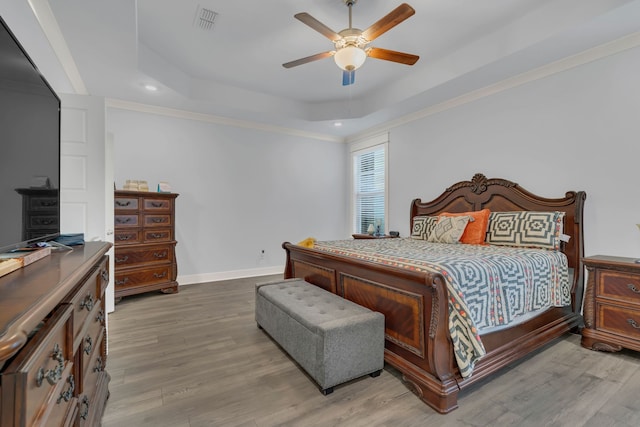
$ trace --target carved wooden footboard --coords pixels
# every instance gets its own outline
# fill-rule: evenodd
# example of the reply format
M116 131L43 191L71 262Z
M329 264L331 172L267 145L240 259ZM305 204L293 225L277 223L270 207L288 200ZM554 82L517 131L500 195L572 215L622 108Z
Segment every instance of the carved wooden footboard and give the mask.
M512 182L500 179L488 179L479 173L471 180L455 184L432 202L424 203L417 199L412 202L410 215L432 215L442 212L461 212L488 208L494 211L509 211L524 210L565 212L565 232L572 238L561 248L567 256L570 268L574 269L572 288L572 306L547 310L541 315L511 328L481 336L487 354L476 364L472 377L462 378L456 364L448 323L448 294L445 280L440 274L417 272L321 251L288 243L282 244L287 254L285 278L298 277L366 307L385 314L385 361L399 370L404 380L422 400L441 413L446 413L456 408L458 392L465 387L489 375L574 328L579 325L583 282L582 261L583 250L582 213L585 196L584 192L567 192L563 199L548 199L533 195Z

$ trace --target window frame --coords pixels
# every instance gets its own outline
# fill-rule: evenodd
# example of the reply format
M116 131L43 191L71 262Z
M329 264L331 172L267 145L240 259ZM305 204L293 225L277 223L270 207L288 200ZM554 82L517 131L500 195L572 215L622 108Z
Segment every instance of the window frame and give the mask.
M384 229L380 231L386 235L388 232L388 207L389 203L388 192L388 180L389 160L388 151L389 140L388 133L379 135L355 142L349 144L350 158L350 216L349 220L351 229L353 234L360 234L361 232L358 228L357 208L356 204L357 198L357 192L356 171L355 167L357 155L358 156L382 149L384 150Z

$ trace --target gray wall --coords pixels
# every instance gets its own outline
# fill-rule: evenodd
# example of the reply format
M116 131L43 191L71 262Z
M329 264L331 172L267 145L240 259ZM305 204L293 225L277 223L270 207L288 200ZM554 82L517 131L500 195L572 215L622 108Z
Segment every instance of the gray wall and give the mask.
M145 179L153 190L159 181L168 181L177 194L176 217L177 254L181 284L259 273L270 267L279 272L283 270L285 259L281 244L285 241L296 242L310 236L325 240L348 237L347 213L347 144L308 139L284 134L112 108L107 112L107 129L114 135L116 187L122 188L126 179ZM264 260L259 256L264 248Z
M389 152L390 229L398 229L406 234L409 229L409 203L416 196L428 201L439 195L451 183L469 179L478 171L489 177L500 177L513 180L532 192L548 197L562 197L567 190L584 190L587 194L585 209L585 251L588 256L598 253L634 257L640 257L640 233L635 224L640 222L640 199L638 166L640 161L640 48L635 48L440 113L391 129Z

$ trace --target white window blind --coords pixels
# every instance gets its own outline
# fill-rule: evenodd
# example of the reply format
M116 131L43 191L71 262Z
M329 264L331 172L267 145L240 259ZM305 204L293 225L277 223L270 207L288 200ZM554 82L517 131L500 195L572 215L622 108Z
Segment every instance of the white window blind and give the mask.
M354 189L354 228L357 233L367 233L369 226L373 225L375 231L384 234L385 230L385 202L386 148L384 144L369 149L353 153Z

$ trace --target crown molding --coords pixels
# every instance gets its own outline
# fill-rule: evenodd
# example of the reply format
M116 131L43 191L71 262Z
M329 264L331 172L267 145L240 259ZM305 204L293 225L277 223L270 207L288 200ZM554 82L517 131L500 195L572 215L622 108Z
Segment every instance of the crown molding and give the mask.
M640 46L640 31L581 52L509 78L488 86L478 89L407 115L370 128L363 132L351 135L345 139L349 143L370 137L399 126L445 111L473 102L478 100L558 73Z
M129 101L120 99L106 98L105 102L107 107L165 116L176 118L192 120L229 126L284 134L330 142L345 143L345 138L324 134L309 132L278 126L265 124L244 120L233 119L209 114L192 112L190 111L157 106Z

